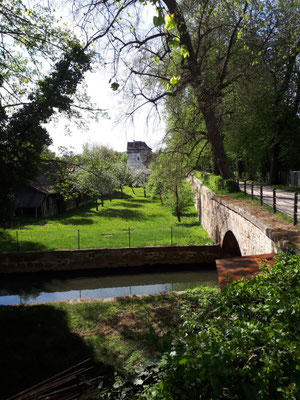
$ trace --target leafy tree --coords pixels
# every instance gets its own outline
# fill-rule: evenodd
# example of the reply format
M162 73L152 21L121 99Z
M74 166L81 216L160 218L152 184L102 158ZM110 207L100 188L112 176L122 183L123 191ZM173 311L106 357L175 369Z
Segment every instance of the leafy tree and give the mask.
M154 167L153 164L149 166L151 166L153 170L152 170L151 174L147 183L147 189L151 194L154 199L158 196L159 196L162 207L164 204L164 181L160 174L160 173L159 169Z
M244 78L247 71L254 67L260 58L262 50L267 48L268 44L278 33L277 9L281 4L270 1L225 1L209 0L197 2L181 2L174 0L153 0L144 2L128 0L117 3L105 0L98 2L89 8L90 0L80 2L80 7L87 11L84 17L84 29L96 19L100 29L94 25L94 31L91 35L90 44L100 40L102 44L107 37L107 44L112 46L115 65L112 90L125 90L126 94L131 93L131 112L146 103L157 104L162 98L178 95L186 90L190 90L194 96L198 112L203 118L214 161L214 167L225 179L234 177L224 147L222 132L223 119L228 111L225 99L232 89L235 83ZM146 7L149 13L155 6L157 14L153 17L153 27L147 32L138 25L139 19L143 24L146 19L140 18L141 8ZM125 70L129 73L122 80L122 74Z
M288 0L284 5L280 2L274 11L277 22L276 33L270 40L267 47L262 50L259 63L255 65L248 79L235 85L234 90L228 100L235 105L235 113L225 120L224 132L226 140L226 147L231 157L239 165L243 164L245 171L252 178L264 179L269 172L269 181L273 184L278 183L278 171L299 168L298 159L300 138L299 123L299 66L297 62L299 55L300 47L297 38L299 31L297 20L296 3Z
M168 153L180 155L181 163L183 163L187 174L194 170L209 170L213 169L212 160L211 147L208 140L204 122L202 117L198 110L195 97L191 91L186 91L175 97L167 99L166 104L166 124L167 128L163 143L167 146Z
M166 194L165 204L170 208L172 214L176 216L179 222L181 222L181 217L184 213L193 203L191 189L188 183L184 179L174 187L170 186Z
M11 114L7 114L3 106L0 107L0 184L2 188L6 188L6 192L1 192L2 202L8 206L1 209L1 223L4 223L12 215L7 211L12 209L11 201L14 188L28 179L31 179L37 175L39 168L40 156L45 146L51 143L50 137L43 125L50 120L57 110L69 113L73 101L72 97L75 93L78 85L82 80L85 72L90 69L91 58L77 42L69 42L69 49L60 60L56 63L53 71L49 76L38 82L37 88L30 93L28 97L29 102L24 104L17 110Z
M154 196L159 195L162 203L166 204L176 216L179 222L181 222L181 217L186 208L192 204L192 197L189 186L184 181L187 176L187 174L184 168L180 153L169 152L168 147L164 152L160 153L155 162L151 164L152 173L149 180L148 186Z
M104 146L92 145L84 144L82 155L77 157L77 167L71 175L71 180L77 191L88 195L95 200L96 208L98 211L98 198L100 198L102 206L104 206L104 198L108 195L111 201L113 190L119 185L114 171L114 164L116 160L116 155L112 150Z
M131 186L138 187L142 187L144 190L144 196L146 199L147 194L146 193L146 189L148 180L151 173L151 172L148 168L144 167L136 169L133 169L133 185Z
M129 186L132 184L134 177L134 172L133 168L129 166L126 162L117 162L113 167L113 172L117 180L121 193L121 197L123 197L123 190L124 186Z
M43 78L45 69L48 64L53 65L61 57L63 53L69 50L69 41L73 40L73 36L68 32L66 28L62 29L55 22L48 9L41 6L41 4L35 4L34 9L27 6L21 0L1 1L0 8L0 31L1 39L0 43L1 55L1 86L2 88L0 96L2 106L6 108L10 108L17 105L21 105L25 102L29 90L32 90L32 85L36 83L37 79Z

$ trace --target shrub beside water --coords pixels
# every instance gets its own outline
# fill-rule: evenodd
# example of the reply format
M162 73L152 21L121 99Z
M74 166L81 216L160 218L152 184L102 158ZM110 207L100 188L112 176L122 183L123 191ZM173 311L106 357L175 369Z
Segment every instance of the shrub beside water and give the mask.
M203 290L187 294L195 303L193 312L183 310L184 325L170 347L156 363L139 369L135 377L125 379L117 378L114 387L100 390L102 399L120 399L124 398L177 400L192 399L254 399L258 400L271 399L300 399L300 257L292 254L279 254L273 267L269 271L266 265L262 266L262 273L248 280L229 284L223 292L203 295Z

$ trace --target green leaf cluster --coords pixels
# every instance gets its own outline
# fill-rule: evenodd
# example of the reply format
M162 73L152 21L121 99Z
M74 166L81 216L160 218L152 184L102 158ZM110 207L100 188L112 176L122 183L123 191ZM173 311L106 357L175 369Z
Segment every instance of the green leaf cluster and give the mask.
M38 82L36 89L32 91L28 97L30 101L17 110L10 116L7 115L4 108L0 107L0 111L2 118L0 121L0 186L6 190L6 192L12 194L16 187L25 183L29 179L33 179L38 175L40 164L40 157L45 147L52 143L47 131L44 126L58 110L69 113L78 84L82 81L85 72L90 69L91 56L85 52L79 43L71 42L68 50L56 64L51 74ZM7 209L11 209L10 202L7 202ZM9 219L10 214L7 214Z
M239 188L236 181L233 179L226 179L224 180L221 176L217 176L213 174L209 173L202 173L198 171L194 172L195 176L199 178L203 184L212 190L213 192L218 193L231 193L238 192Z

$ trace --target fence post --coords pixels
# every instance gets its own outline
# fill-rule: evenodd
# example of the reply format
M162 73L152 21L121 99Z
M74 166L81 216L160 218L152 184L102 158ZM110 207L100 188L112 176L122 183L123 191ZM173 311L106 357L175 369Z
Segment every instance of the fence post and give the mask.
M273 213L275 214L277 210L276 207L276 188L273 188Z
M295 192L294 197L294 225L297 225L297 221L298 223L297 219L298 199L298 194L299 193Z
M264 186L260 185L260 205L263 206L263 187Z
M173 229L171 226L171 245L173 245Z
M130 248L131 247L130 236L130 228L128 228L128 247Z
M244 194L247 194L247 183L245 182L247 182L245 179L244 184Z
M16 239L17 251L19 251L19 242L18 231L16 231Z
M80 250L80 230L78 230L78 250Z
M254 197L254 184L255 183L251 182L251 197L252 201Z

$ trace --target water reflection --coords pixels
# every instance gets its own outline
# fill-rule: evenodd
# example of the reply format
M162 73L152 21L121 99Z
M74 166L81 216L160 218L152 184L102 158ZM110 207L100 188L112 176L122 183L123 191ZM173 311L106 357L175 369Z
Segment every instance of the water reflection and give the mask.
M83 274L61 274L37 276L35 275L20 277L16 276L1 278L0 287L0 305L6 305L41 302L65 301L69 300L91 298L91 299L102 298L108 298L132 295L153 294L160 292L177 291L195 287L200 285L213 286L217 286L217 274L215 269L211 270L189 270L170 272L158 272L134 274L122 274L110 276L100 275L95 272L91 275L91 272Z

